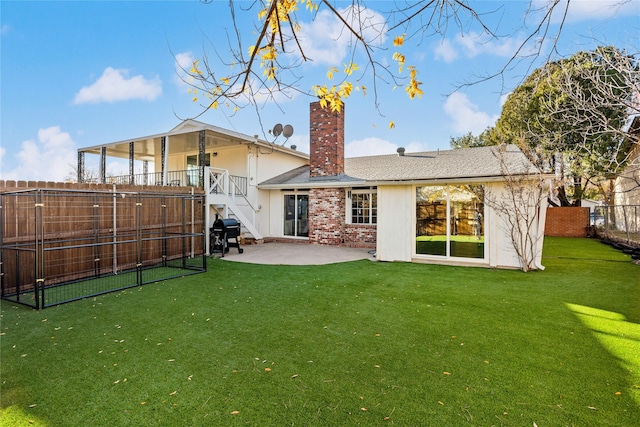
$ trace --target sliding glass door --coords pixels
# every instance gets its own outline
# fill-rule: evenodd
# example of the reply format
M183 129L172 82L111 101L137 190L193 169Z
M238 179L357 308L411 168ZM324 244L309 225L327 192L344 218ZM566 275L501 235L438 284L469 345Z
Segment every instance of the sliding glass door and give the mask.
M308 195L304 194L290 194L284 196L284 236L303 237L308 237L309 233L308 226Z
M484 246L485 241L484 230L484 187L480 185L464 185L460 186L425 186L416 188L416 255L424 255L465 258L484 258Z

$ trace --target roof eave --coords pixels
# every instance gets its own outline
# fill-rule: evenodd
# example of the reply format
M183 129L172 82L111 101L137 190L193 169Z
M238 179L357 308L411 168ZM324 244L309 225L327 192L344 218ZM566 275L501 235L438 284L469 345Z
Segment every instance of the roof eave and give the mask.
M440 185L447 184L476 183L502 182L506 180L504 175L493 175L489 176L467 177L434 178L422 179L390 180L378 180L330 181L321 181L298 183L270 184L258 184L259 189L269 190L327 188L344 188L362 186L395 186L418 185ZM526 174L533 178L538 177L545 179L551 179L555 176L552 174L540 174L534 173L532 174Z

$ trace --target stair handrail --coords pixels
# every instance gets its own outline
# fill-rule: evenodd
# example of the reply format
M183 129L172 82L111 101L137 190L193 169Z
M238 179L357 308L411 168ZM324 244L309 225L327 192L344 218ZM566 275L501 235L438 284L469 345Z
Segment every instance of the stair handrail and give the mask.
M230 175L227 169L209 167L205 167L205 170L209 168L209 179L204 183L210 187L206 189L207 194L224 194L225 198L229 199L234 206L237 206L235 202L236 190L241 194L244 200L251 210L252 216L251 220L252 222L252 226L255 226L256 214L258 211L244 193L234 180L230 179ZM230 191L230 182L233 186L233 191Z

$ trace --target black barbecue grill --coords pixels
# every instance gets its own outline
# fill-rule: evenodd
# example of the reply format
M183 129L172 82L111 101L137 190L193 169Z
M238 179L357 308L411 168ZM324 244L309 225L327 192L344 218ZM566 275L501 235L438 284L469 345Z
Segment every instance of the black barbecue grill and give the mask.
M210 249L211 253L220 253L223 255L228 252L230 247L234 247L238 248L239 254L243 253L243 250L240 246L239 240L240 232L240 225L237 220L230 218L217 218L210 230Z

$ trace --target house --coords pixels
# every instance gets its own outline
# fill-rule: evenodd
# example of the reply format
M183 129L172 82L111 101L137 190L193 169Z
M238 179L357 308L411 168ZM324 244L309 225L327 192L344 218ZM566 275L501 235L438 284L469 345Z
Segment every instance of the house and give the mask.
M402 148L396 154L353 158L344 158L344 112L334 113L322 109L317 101L310 105L310 155L198 122L186 121L168 133L79 150L79 164L84 153L127 156L131 159L139 159L161 165L160 172L155 172L155 182L160 184L203 185L206 190L210 225L215 214L234 216L242 223L244 232L259 240L272 240L372 248L380 261L424 262L506 268L521 268L521 249L513 233L513 218L506 217L504 213L525 212L514 223L525 221L531 243L528 248L536 268L540 268L546 203L546 198L531 206L502 206L508 198L508 176L531 177L532 183L540 173L515 146L478 148L406 154ZM149 178L135 176L130 166L129 183Z
M207 200L206 223L212 225L217 215L225 218L234 216L242 225L243 233L257 240L263 240L262 225L265 220L258 183L300 166L308 163L309 156L296 150L264 141L255 136L246 135L193 120L186 120L168 132L78 149L78 182L86 182L85 162L87 156L99 156L98 183L142 185L185 186L204 188ZM107 157L128 160L130 174L121 176L106 176L106 161ZM142 173L135 173L134 166L142 167Z
M636 115L631 118L626 131L634 139L634 144L628 156L627 164L624 170L616 179L614 185L615 201L614 199L615 206L622 206L626 205L635 206L640 206L640 115Z

